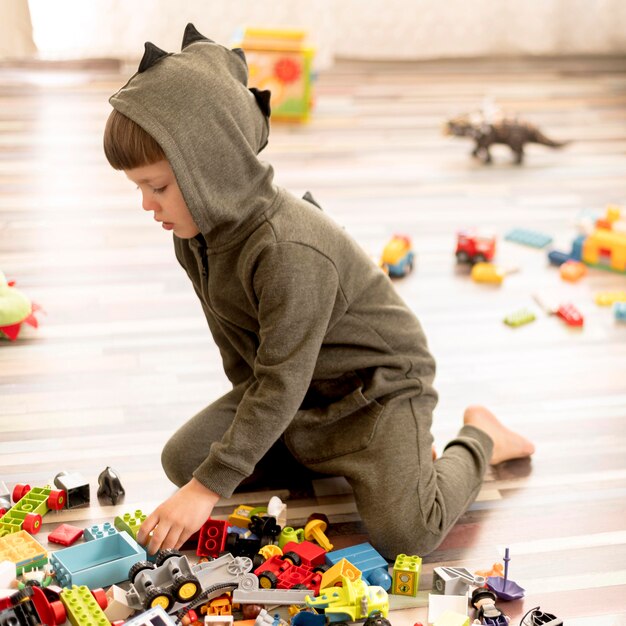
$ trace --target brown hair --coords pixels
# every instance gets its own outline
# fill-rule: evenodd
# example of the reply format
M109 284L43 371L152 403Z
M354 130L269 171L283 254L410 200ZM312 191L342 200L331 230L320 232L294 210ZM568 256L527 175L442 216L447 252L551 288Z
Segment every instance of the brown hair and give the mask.
M155 163L166 158L164 151L155 139L140 126L125 115L114 109L111 113L107 121L104 133L104 151L107 159L112 167L117 170L128 170Z

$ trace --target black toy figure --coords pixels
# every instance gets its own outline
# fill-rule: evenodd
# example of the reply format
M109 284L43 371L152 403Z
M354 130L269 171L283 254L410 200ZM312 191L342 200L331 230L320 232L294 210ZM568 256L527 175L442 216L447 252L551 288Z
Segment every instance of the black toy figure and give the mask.
M120 498L125 495L125 491L120 481L118 474L108 465L100 474L98 477L98 485L99 485L97 493L98 498L105 497L110 499L113 505L116 505Z
M509 146L515 155L515 163L522 164L524 157L524 146L528 143L536 143L555 148L564 147L568 142L558 142L547 137L535 126L525 121L515 118L485 115L481 113L463 115L449 120L445 127L445 134L472 138L475 142L475 147L471 154L475 157L481 158L484 163L492 163L492 158L488 147L494 144L504 144Z
M471 597L471 604L477 609L477 618L480 623L486 626L508 626L509 618L506 616L496 607L495 602L497 598L494 592L484 587L481 587L474 590Z

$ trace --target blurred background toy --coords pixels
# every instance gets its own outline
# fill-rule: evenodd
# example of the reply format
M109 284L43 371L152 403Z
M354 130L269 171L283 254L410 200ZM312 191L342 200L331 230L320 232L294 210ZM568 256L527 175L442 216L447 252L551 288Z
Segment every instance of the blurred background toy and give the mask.
M16 340L21 330L21 325L24 323L36 328L38 327L38 321L34 313L41 309L38 304L33 303L19 290L15 286L15 281L8 282L4 274L0 270L0 337L5 336L10 340Z
M483 233L471 229L469 230L462 230L457 233L457 242L455 252L456 258L458 263L472 263L487 262L492 260L495 254L496 246L496 239L493 234Z
M392 277L404 277L412 271L414 264L414 253L412 249L411 239L405 235L395 234L384 248L381 259L380 266Z

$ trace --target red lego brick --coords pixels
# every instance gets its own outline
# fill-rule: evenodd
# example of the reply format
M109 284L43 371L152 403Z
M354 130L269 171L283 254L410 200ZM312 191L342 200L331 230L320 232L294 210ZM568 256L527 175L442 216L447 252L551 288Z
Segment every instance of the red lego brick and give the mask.
M200 530L198 543L196 553L199 556L209 556L217 558L224 549L227 535L227 522L224 520L216 520L208 518Z
M70 546L83 536L83 529L67 524L61 524L52 532L48 536L48 541L54 543L66 546Z

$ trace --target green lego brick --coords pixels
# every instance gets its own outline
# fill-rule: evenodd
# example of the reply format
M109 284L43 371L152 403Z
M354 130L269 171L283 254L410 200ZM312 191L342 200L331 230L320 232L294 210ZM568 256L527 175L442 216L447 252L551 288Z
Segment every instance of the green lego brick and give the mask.
M393 576L392 593L398 595L410 596L414 597L418 594L419 578L422 567L422 559L418 556L409 556L405 554L399 554L396 558L393 568Z
M111 626L109 621L87 586L74 586L67 588L60 593L60 597L66 609L67 614L67 618L73 626Z
M135 541L137 533L141 525L147 516L140 510L136 510L133 514L129 513L125 513L121 516L117 516L114 521L115 528L120 531L126 531Z
M506 316L503 321L506 324L513 327L517 327L531 322L535 320L536 318L535 314L531 311L529 309L523 308L512 313Z

